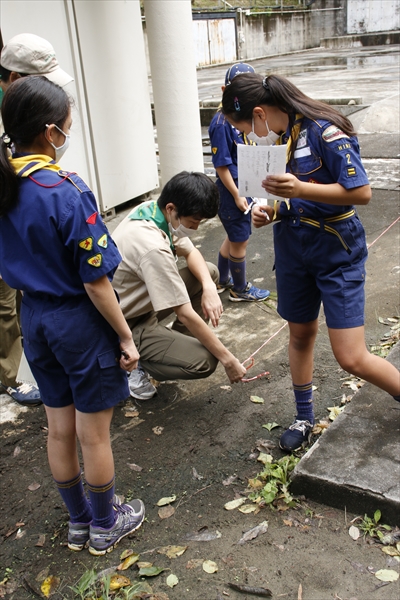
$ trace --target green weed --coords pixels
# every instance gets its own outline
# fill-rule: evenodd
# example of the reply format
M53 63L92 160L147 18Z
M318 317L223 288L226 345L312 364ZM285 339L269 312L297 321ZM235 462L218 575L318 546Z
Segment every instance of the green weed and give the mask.
M256 479L251 481L250 485L257 489L249 495L249 499L257 503L273 505L274 501L281 500L290 507L296 506L296 501L289 492L290 479L290 475L300 458L293 455L287 455L275 462L270 462L266 464L262 472L258 474ZM260 486L261 481L262 487Z

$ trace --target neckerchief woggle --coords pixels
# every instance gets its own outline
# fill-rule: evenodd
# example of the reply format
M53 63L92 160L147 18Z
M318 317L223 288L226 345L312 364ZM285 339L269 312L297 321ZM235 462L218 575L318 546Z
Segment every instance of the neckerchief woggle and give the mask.
M134 208L132 212L127 216L131 220L149 220L154 222L158 228L164 232L167 235L170 242L170 247L175 255L175 249L172 241L172 237L168 227L168 224L163 214L156 201L147 201Z

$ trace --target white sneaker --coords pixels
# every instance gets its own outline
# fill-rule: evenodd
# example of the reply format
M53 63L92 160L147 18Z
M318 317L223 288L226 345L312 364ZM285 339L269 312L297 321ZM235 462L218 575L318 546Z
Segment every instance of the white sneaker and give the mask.
M150 399L155 395L157 391L155 386L150 382L146 373L140 366L138 368L132 371L129 375L128 380L130 395L135 398L141 400L146 400Z

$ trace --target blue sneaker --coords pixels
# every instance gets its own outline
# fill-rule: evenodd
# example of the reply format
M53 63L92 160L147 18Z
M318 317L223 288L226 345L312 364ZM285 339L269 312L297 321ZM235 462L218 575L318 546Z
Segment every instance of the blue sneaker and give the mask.
M14 399L18 403L25 406L32 407L42 404L42 402L39 389L37 387L27 383L24 383L15 388L11 387L12 386L6 387L4 384L0 383L0 393L6 393Z
M295 420L293 423L282 435L279 442L280 449L290 452L303 447L308 444L309 444L313 427L313 423L307 420Z
M217 285L217 293L220 294L226 290L229 289L229 290L232 289L234 284L233 281L232 277L230 276L228 280L226 282L222 282L220 281Z
M114 504L114 508L116 515L116 519L114 524L110 529L106 529L99 527L90 526L90 532L89 551L92 555L99 556L111 552L121 539L137 530L143 522L145 517L145 507L141 500L137 499L125 504Z
M233 289L230 290L229 300L233 302L240 302L242 301L253 302L266 300L270 295L270 291L258 288L253 286L249 281L243 291L239 292Z

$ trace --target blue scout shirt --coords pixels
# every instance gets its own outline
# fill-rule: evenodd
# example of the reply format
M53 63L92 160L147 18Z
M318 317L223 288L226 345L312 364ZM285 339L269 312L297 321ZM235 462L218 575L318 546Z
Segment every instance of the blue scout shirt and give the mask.
M330 122L325 120L314 120L300 116L294 126L296 139L294 156L290 166L288 165L286 171L293 173L300 181L322 184L340 183L346 190L370 184L361 160L358 139L354 136L350 137ZM353 205L341 206L309 201L293 197L290 201L290 210L283 201L280 206L280 212L282 216L288 215L305 216L316 218L322 218L347 212L352 209ZM290 136L289 129L281 141L285 143Z
M10 159L21 178L18 202L0 221L0 273L10 287L22 290L29 295L46 294L58 297L67 297L86 293L83 285L106 275L111 279L122 258L99 214L93 193L77 175L62 171L49 157L37 155Z
M237 144L248 144L246 136L228 122L222 113L219 110L214 116L209 127L209 132L212 154L212 161L215 168L227 166L236 184L238 179L237 156ZM217 178L219 178L217 173Z

